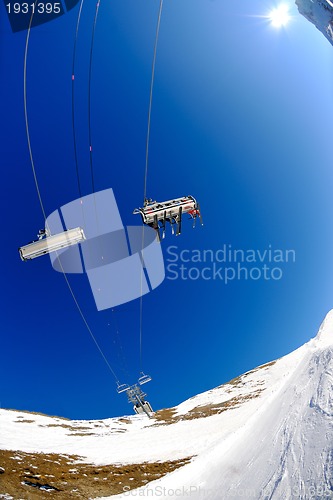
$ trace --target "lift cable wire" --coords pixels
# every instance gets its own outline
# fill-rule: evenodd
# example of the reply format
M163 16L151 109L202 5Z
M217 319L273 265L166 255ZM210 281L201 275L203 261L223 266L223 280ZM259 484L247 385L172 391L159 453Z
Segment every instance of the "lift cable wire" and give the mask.
M80 181L78 159L77 147L76 134L75 109L75 65L77 49L77 45L79 29L81 18L81 16L84 0L81 0L78 13L76 25L74 44L73 52L72 67L72 127L74 150L74 155L78 188L80 198L82 198L81 184Z
M71 100L72 116L72 130L74 151L74 155L76 172L79 195L81 202L81 209L83 204L82 193L80 178L79 166L77 148L77 141L76 139L77 135L76 131L75 110L75 67L77 52L77 47L78 37L84 0L81 0L79 8L77 17L75 33L73 50L72 65L72 96ZM86 223L86 220L84 212L82 208L82 217L85 227ZM90 248L88 246L88 252L91 256ZM94 198L94 203L96 208L95 200Z
M117 313L115 308L112 308L112 317L115 328L115 340L117 344L117 348L118 358L120 360L121 366L122 371L126 377L126 379L130 377L126 360L123 347L121 340L121 336L119 330L119 326L117 318Z
M148 115L147 127L146 146L145 165L144 186L144 206L145 206L147 195L147 185L148 169L149 151L150 135L152 106L153 94L155 75L155 71L157 51L163 5L163 0L160 0L157 23L155 37L154 49L152 65L151 79L149 100ZM144 248L144 225L142 231L142 240L141 251L142 265L141 278L140 309L139 332L139 347L140 355L139 353L140 363L140 372L142 372L142 345L143 337L142 339L143 323L143 284L144 270L143 272L144 260L143 252Z
M150 90L149 102L148 115L147 129L146 144L145 171L144 182L144 204L146 199L147 193L147 183L148 171L149 149L151 121L152 102L155 76L155 69L158 43L160 27L163 5L163 0L160 1L158 16L155 39L154 50L152 65L151 79Z
M141 283L140 304L140 309L139 330L139 350L140 370L140 374L142 371L142 345L143 317L143 278L144 272L142 267L141 274ZM143 249L144 241L144 226L142 229L142 239L143 243L142 247ZM142 265L144 265L144 262L142 262Z
M91 179L92 191L93 195L94 207L96 222L97 229L99 230L99 220L97 206L96 204L95 191L94 164L93 159L92 130L91 115L91 99L92 77L93 60L94 46L95 36L98 14L99 14L100 0L97 0L92 30L90 49L89 69L88 78L88 132L89 152L89 156ZM102 246L99 240L101 259L104 260Z
M60 264L62 272L69 289L77 308L86 327L92 339L101 355L109 369L113 375L117 383L118 384L119 384L119 380L103 352L90 327L77 300L73 290L70 284L67 276L63 268L60 260L58 256L58 260Z
M93 66L93 60L95 36L98 17L101 0L97 0L92 30L90 50L89 70L88 81L88 126L89 146L90 162L91 176L92 192L95 193L94 161L93 160L92 128L91 111L92 82ZM115 324L116 332L116 337L118 357L120 358L123 372L128 378L129 374L119 331L118 323L116 317L115 309L112 307L112 316ZM97 227L99 224L98 213L96 206L95 197L94 198L96 221Z
M23 91L24 93L24 109L26 129L26 133L32 170L39 201L45 222L46 220L46 214L39 186L32 152L27 105L27 62L31 28L35 9L33 9L28 28L25 46L24 59ZM104 360L116 380L117 384L119 384L119 380L103 352L96 339L90 327L78 302L71 285L70 284L59 257L58 259L63 275L73 299L80 315L91 337ZM38 1L39 0L35 0L35 7Z
M45 221L46 219L46 214L44 208L37 178L31 144L28 118L27 107L27 60L31 28L34 14L35 10L38 0L35 0L34 5L30 19L26 39L24 55L24 70L23 74L24 86L24 105L25 123L28 146L31 165L34 179L38 197L43 215Z
M95 186L93 164L92 149L92 138L91 115L91 91L92 71L93 55L95 34L98 15L99 12L100 0L98 0L96 4L95 15L93 24L90 51L89 74L88 79L88 123L89 145L90 162L91 176L92 188L93 194L95 191Z
M98 14L99 14L100 0L98 0L96 4L94 19L93 23L91 40L88 81L88 129L89 153L91 177L92 188L92 192L95 193L94 169L93 156L92 136L91 113L91 85L92 79L93 57L95 36ZM79 11L76 30L75 42L73 54L73 69L76 56L76 46L78 35L78 30L80 22L82 7L84 0L81 0L80 10ZM93 339L102 356L112 372L114 373L94 337ZM99 224L95 196L94 197L94 203L97 227ZM73 120L73 135L75 139L75 123ZM74 111L74 93L72 99L72 108ZM118 326L116 326L116 332L119 341L119 335ZM116 376L117 383L119 386L119 380ZM78 176L80 171L77 168ZM101 250L101 256L102 254L102 248ZM73 74L74 76L74 69Z

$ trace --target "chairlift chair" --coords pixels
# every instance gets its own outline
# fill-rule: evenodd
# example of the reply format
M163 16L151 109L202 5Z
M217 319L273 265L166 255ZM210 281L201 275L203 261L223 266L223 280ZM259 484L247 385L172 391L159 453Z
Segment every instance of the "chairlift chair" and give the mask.
M180 235L181 229L182 215L188 213L195 223L196 218L200 219L201 224L203 224L199 206L195 198L191 196L187 196L163 202L154 201L151 199L146 199L144 203L144 207L135 209L132 214L140 214L142 219L143 223L151 227L157 231L160 239L161 239L160 231L162 234L162 240L165 236L166 224L167 221L171 226L172 234ZM174 231L174 225L176 225L176 231Z
M139 385L142 385L151 381L152 379L153 378L149 375L144 374L144 372L141 372L138 381Z
M122 384L118 383L117 386L117 393L119 394L126 391L130 388L128 384Z
M50 235L47 230L40 230L38 236L39 239L19 248L19 253L22 261L32 260L33 259L59 250L80 243L86 239L82 228L79 227L67 230L58 234Z

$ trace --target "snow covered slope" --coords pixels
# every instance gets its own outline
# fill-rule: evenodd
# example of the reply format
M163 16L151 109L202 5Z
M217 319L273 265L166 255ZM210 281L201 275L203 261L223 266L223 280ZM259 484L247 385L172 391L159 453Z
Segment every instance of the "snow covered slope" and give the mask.
M312 23L314 24L319 31L321 31L331 44L333 44L333 0L296 0L296 4L300 13L301 14Z
M41 452L50 456L71 457L71 467L78 471L85 464L93 464L103 472L104 488L100 489L96 478L94 494L90 496L77 495L81 498L91 498L122 491L126 492L111 498L129 498L129 489L140 486L135 492L136 496L159 498L224 499L288 499L333 498L333 312L331 311L323 322L317 337L287 356L251 371L224 385L194 397L174 408L158 411L153 419L137 416L99 421L70 421L28 413L0 410L0 467L4 468L1 462L1 450L11 450L12 458L23 452L30 454ZM115 478L114 471L108 475L107 468L113 466L139 469L144 463L162 467L154 476L145 468L144 480L124 474L118 481L118 489L106 488ZM53 473L48 476L48 484L62 492L66 485L66 495L54 493L59 498L77 498L68 478L62 484ZM26 491L32 486L23 481ZM19 498L33 498L20 493ZM39 467L37 477L44 474ZM11 493L0 490L0 494Z

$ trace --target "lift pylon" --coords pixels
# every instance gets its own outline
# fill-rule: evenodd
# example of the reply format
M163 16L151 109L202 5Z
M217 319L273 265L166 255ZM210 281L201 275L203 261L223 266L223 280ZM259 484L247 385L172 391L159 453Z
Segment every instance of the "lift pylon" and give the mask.
M133 404L133 409L137 414L141 414L145 413L149 418L152 416L153 410L149 402L145 399L146 395L138 384L133 384L135 385L130 386L126 384L119 384L117 389L117 393L126 392L127 397L129 403Z

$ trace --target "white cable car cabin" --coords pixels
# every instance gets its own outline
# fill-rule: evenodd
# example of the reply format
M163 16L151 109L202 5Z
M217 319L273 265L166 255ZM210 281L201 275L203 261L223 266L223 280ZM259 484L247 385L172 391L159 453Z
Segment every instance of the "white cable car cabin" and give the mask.
M181 232L182 215L185 213L189 214L193 221L193 227L195 226L196 218L199 218L202 225L203 223L199 205L193 196L186 196L184 197L175 199L164 202L160 202L152 201L152 199L146 199L143 208L134 209L133 214L140 214L144 224L148 225L157 231L160 237L160 230L162 230L162 239L165 235L166 222L171 223L172 233L174 234L173 224L177 225L176 234L178 236Z
M52 252L80 243L86 239L82 228L79 227L67 230L59 234L52 235L46 230L40 230L38 236L39 239L19 248L19 253L22 261L32 260L33 259Z

